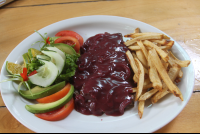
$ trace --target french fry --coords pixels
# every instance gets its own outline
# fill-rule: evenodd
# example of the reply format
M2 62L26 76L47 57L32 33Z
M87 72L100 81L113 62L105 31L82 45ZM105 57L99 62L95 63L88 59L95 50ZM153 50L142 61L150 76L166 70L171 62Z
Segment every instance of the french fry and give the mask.
M188 60L182 61L178 59L173 55L171 51L170 51L168 55L169 55L170 61L170 62L174 62L170 64L173 66L174 63L177 64L182 67L188 67L191 61Z
M177 83L181 82L180 78L177 77L175 81Z
M146 39L143 43L145 44L143 45L147 45L146 46L154 48L165 62L166 62L170 59L169 58L168 54L161 49L153 43L147 40Z
M140 118L141 119L143 115L145 103L145 101L139 101L138 106L138 114Z
M125 44L129 49L130 51L126 53L127 56L135 74L134 73L133 80L137 83L137 87L133 88L133 93L136 93L135 97L135 101L138 101L138 114L140 118L142 118L144 110L145 101L151 98L152 103L155 103L167 94L172 93L177 97L179 97L182 101L184 100L181 92L178 87L173 83L180 82L180 80L183 76L183 72L180 67L185 67L189 66L190 60L182 61L175 57L170 50L174 46L174 41L170 40L170 38L164 34L160 33L155 33L151 32L141 33L139 28L136 28L133 33L128 34L123 37L133 38L125 42Z
M148 70L144 67L144 70L145 74L149 74Z
M140 46L135 45L133 46L134 45L128 47L128 48L133 51L141 50ZM160 49L165 50L171 49L171 46L159 46ZM147 50L153 49L150 47L146 47Z
M148 64L146 58L144 54L141 50L137 51L136 50L136 55L137 57L145 68L148 68Z
M126 54L127 57L131 66L134 73L138 75L138 68L137 67L134 59L133 56L130 51L127 51Z
M148 59L148 52L143 43L141 42L143 41L137 41L138 46L140 47L146 59L147 61Z
M170 41L168 42L167 42L165 46L167 46L172 47L174 45L174 41Z
M124 36L124 37L128 37L135 38L141 36L148 35L152 35L150 36L155 35L157 36L160 35L164 36L162 35L164 34L160 33L147 32L143 33L137 33L133 32L135 33L131 33Z
M149 77L147 78L145 78L144 81L144 86L149 85L151 82Z
M134 74L133 78L134 82L138 83L138 75L136 74Z
M153 39L155 40L149 40L149 41L157 43L162 45L166 45L167 44L167 40L163 39L157 40Z
M164 46L159 46L159 48L163 50L167 50L172 48L172 46L166 46L168 45Z
M174 65L174 66L170 68L168 74L170 79L174 82L174 80L178 77L180 70L181 72L181 67L178 65Z
M161 33L160 33L146 32L144 33L133 33L126 35L125 36L125 37L129 37L134 38L145 35L162 35L162 38L165 39L171 39L169 37ZM153 37L152 39L154 39Z
M132 53L133 58L137 58L136 54L133 52Z
M137 88L132 88L132 92L135 93L137 92Z
M162 98L168 94L169 94L169 93L168 89L164 89L160 92L157 92L151 99L151 101L154 105L156 103Z
M159 47L163 46L161 44L153 42L151 43L153 43L157 46Z
M164 90L160 91L153 96L151 100L153 104L154 103L155 103L169 93L170 93L168 90L168 88L166 84L164 82L163 85L163 89ZM174 81L175 81L175 80L178 76L179 73L181 69L179 66L172 66L174 67L170 68L168 74L171 80Z
M153 87L151 82L150 84L149 82L149 84L143 86L143 90L145 90L145 91Z
M126 46L128 46L132 45L138 41L141 40L155 39L162 39L163 37L163 35L161 34L154 34L150 35L152 34L148 35L149 34L145 35L139 36L130 40L126 42L125 43ZM134 33L137 34L141 34L139 33Z
M140 46L132 46L128 47L130 50L134 51L141 50Z
M169 37L164 34L163 35L163 39L165 39L169 40L171 38Z
M138 28L137 27L134 31L134 33L140 33L140 29Z
M155 49L151 49L153 50L149 50L149 55L152 61L156 68L162 79L165 83L169 89L175 96L180 98L183 102L183 98L182 94L178 88L171 80L168 74L167 73L167 72L162 64L161 60L160 60L158 55Z
M133 58L137 58L137 55L134 52L132 52L132 56ZM148 70L146 68L144 68L144 72L145 72L145 74L148 74ZM136 72L134 73L139 74L137 73L137 69L135 70ZM138 78L138 76L136 77L136 76L133 77ZM132 65L135 67L135 64ZM135 81L136 79L134 79ZM133 59L131 58L131 59ZM137 80L137 81L139 81ZM130 55L130 54L129 55ZM131 56L130 56L131 57ZM137 68L137 67L136 67Z
M138 100L142 93L144 82L144 69L140 61L136 58L135 57L135 61L138 68L138 77L137 90L135 100L136 102Z
M178 76L178 78L182 78L183 76L183 72L184 71L180 70Z
M168 69L169 63L164 61L162 58L161 61L166 71Z
M135 57L137 56L132 53L132 55L130 51L127 51L126 54L128 60L130 64L132 69L135 74L133 78L134 81L136 82L140 81L138 79L138 74L139 76L138 71L138 66L137 68L134 58ZM134 56L134 57L133 58L133 56Z
M153 89L143 94L139 99L139 101L144 101L150 98L156 93L158 92L158 89Z
M179 71L180 73L181 67L179 65L175 64L174 66L169 69L168 74L168 75L172 82L176 81L174 80L178 77ZM163 89L168 89L167 85L163 82ZM169 92L170 92L170 91L169 90Z
M159 89L157 90L162 91L162 83L159 76L156 68L154 64L152 63L151 58L152 57L148 56L148 60L149 70L149 76L150 80L152 83L154 89Z
M143 86L143 92L147 92L148 89L152 88L152 83L150 83L148 84ZM137 90L137 88L132 88L134 94Z
M171 67L176 64L177 64L175 60L171 57L169 57L169 61L168 59L169 64Z

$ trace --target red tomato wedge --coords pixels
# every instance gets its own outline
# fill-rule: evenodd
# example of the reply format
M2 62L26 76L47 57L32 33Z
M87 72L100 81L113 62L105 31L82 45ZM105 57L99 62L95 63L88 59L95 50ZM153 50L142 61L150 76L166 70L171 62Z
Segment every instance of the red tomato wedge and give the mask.
M59 109L49 112L40 114L35 114L35 116L44 120L51 121L57 121L61 120L65 118L73 111L74 107L74 99L72 98L67 104Z
M55 43L63 43L71 46L75 45L74 48L77 53L79 53L80 48L80 44L78 40L74 37L70 36L63 36L55 40Z
M77 38L80 44L80 46L82 46L84 42L83 38L82 37L82 36L77 33L73 31L67 30L62 31L58 32L55 36L72 36L76 38L76 40Z
M37 102L42 103L49 103L54 102L62 98L67 95L70 90L71 86L69 82L64 88L59 91L58 92L46 97L42 98L36 99Z

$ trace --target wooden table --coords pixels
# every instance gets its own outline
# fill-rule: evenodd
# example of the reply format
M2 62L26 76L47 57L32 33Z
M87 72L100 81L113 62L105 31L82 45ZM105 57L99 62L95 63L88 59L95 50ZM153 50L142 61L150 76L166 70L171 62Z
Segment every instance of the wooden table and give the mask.
M20 42L31 34L36 30L40 29L48 25L56 22L62 20L75 17L93 15L109 15L120 16L135 19L152 25L165 32L175 39L183 47L184 47L190 56L195 67L195 84L194 91L190 100L186 107L183 110L174 120L156 132L160 132L164 133L169 132L200 132L200 108L199 104L200 90L200 15L199 0L183 0L181 1L175 0L103 0L16 0L5 6L0 8L0 66L2 66L6 58L9 54ZM0 133L7 132L21 133L24 132L33 132L17 121L9 112L5 106L0 96Z

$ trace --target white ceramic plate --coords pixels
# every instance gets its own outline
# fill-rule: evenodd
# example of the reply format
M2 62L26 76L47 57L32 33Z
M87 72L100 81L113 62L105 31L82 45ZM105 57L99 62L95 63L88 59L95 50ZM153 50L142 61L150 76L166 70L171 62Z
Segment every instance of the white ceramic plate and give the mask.
M190 66L182 69L184 73L184 75L181 82L178 86L182 92L185 101L181 102L179 98L177 98L172 95L167 96L156 104L152 106L152 105L147 104L145 108L143 118L139 120L139 116L137 114L137 103L133 109L126 111L124 115L119 117L106 116L104 115L100 117L90 116L86 116L79 113L74 110L67 118L61 121L54 122L50 122L42 120L36 117L25 109L25 105L32 103L19 96L16 90L17 86L15 83L11 82L2 83L0 88L1 88L2 97L8 109L17 120L30 129L36 132L103 132L130 132L134 133L139 132L153 132L157 130L165 125L175 118L182 110L190 99L193 90L194 84L194 71L193 66L191 63ZM48 36L54 36L57 32L66 29L73 30L79 33L85 40L91 36L94 36L95 34L107 32L111 33L115 33L119 32L123 34L127 34L133 32L135 28L139 27L142 32L153 32L164 33L156 28L142 22L131 19L121 17L111 16L84 16L86 17L81 17L64 20L53 24L46 27L38 31L43 35L44 33L48 33ZM38 34L34 33L20 43L10 54L5 61L9 61L13 62L18 63L22 62L22 54L27 52L28 48L33 47L31 44L42 39ZM181 60L190 60L189 56L181 46L176 42L172 49L174 54ZM1 80L7 79L7 74L4 63L1 73ZM40 46L34 45L35 48L39 49Z

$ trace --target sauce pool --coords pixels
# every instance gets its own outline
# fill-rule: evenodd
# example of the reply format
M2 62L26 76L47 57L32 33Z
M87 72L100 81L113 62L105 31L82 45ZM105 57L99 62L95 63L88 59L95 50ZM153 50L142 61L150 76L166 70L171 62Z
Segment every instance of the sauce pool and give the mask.
M130 70L129 63L127 59L125 54L128 49L124 44L122 35L119 33L113 34L105 33L103 34L98 34L88 39L81 48L81 57L77 60L78 67L75 74L74 78L75 94L75 109L79 112L85 115L93 115L100 116L104 114L114 116L119 116L124 114L124 109L128 106L133 103L132 87L134 87L134 83L132 79L133 77L132 71Z

